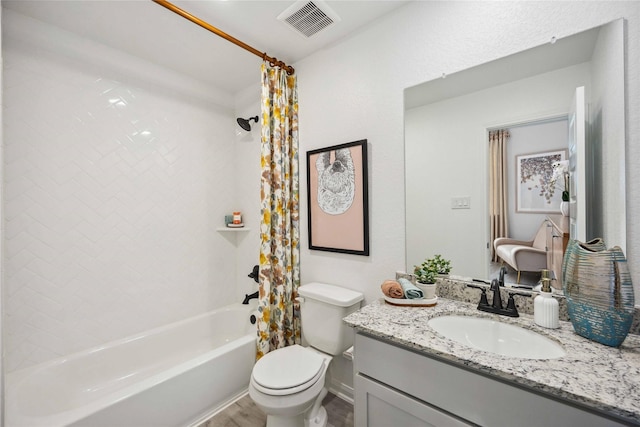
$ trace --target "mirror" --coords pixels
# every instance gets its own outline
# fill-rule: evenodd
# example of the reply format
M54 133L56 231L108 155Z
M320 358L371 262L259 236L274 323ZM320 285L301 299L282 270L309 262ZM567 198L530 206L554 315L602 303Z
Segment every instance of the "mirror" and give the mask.
M484 279L494 277L490 270L488 198L489 165L488 132L494 129L514 129L548 123L566 123L577 87L585 86L588 109L586 117L589 177L586 193L591 196L580 215L570 214L589 223L587 238L602 237L608 246L626 246L625 184L624 49L623 26L625 21L620 20L564 38L485 64L405 89L405 160L406 266L408 273L426 258L439 254L452 261L452 275ZM507 190L509 237L530 241L549 213L517 212L515 190ZM545 152L551 148L568 149L568 139L553 147L547 147L547 137L534 138L523 150L529 153ZM515 152L507 155L507 179L515 182ZM507 280L515 282L515 276L509 275ZM559 204L552 209L559 215Z

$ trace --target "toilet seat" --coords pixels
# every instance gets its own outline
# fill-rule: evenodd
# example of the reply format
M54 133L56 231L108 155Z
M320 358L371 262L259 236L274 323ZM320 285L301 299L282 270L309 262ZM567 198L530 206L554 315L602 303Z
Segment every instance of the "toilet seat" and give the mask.
M269 395L278 396L294 394L306 390L318 381L324 373L326 361L322 356L314 351L309 350L299 345L294 345L266 353L255 365L252 371L251 382L258 391Z

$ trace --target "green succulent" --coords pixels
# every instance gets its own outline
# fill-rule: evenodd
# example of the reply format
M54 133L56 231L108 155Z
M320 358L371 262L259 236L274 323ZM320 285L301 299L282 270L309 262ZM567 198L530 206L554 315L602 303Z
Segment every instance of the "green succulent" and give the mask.
M433 258L427 259L419 265L414 266L414 274L418 282L428 284L435 283L436 277L440 274L448 274L451 270L451 262L445 259L437 253Z

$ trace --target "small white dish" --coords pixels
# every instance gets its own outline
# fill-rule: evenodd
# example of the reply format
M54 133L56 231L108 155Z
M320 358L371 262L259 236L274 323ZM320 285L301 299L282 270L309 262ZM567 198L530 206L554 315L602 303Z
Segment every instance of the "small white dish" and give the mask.
M227 227L232 228L240 228L244 227L244 225L243 223L237 224L229 223L231 224L227 224Z
M435 306L437 303L438 297L436 296L430 299L401 299L391 298L384 295L385 302L391 305L404 306L411 306L424 307Z

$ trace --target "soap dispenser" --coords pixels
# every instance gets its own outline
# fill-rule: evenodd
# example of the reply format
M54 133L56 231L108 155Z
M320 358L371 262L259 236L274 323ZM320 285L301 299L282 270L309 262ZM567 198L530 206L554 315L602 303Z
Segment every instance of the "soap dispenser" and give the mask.
M547 328L559 328L559 305L557 300L552 296L551 281L548 270L542 270L541 286L542 285L540 293L534 300L534 322L540 326Z

